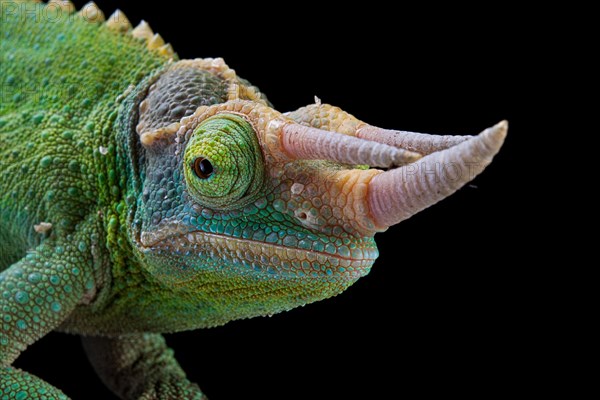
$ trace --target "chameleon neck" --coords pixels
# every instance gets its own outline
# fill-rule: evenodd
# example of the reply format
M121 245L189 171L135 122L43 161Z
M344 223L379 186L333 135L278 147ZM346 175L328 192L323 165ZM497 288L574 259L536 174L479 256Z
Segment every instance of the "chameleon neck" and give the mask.
M143 42L130 35L122 35L72 14L57 12L57 8L44 8L43 4L27 3L27 12L9 12L3 8L0 36L0 209L0 236L19 238L28 248L40 240L40 235L32 229L36 223L47 222L52 224L52 234L65 235L90 212L118 206L115 201L121 197L114 159L115 143L114 126L118 107L128 90L165 64L167 60L147 50ZM22 202L13 202L13 198L28 198L28 203L38 205L30 208Z
M114 192L119 194L118 198L113 199L114 206L111 217L107 220L108 246L112 253L121 255L113 262L124 267L126 262L131 267L137 265L139 256L135 251L136 247L133 241L140 236L140 223L135 220L138 198L143 189L143 178L145 174L145 154L142 148L136 129L139 119L139 106L146 96L149 88L163 72L166 65L153 71L148 75L132 90L126 96L120 106L114 129L115 154L113 158L115 162L115 170L119 176L118 187Z
M119 34L102 25L89 22L73 14L56 13L40 4L27 3L27 12L9 13L3 7L0 34L0 147L0 241L7 247L15 250L2 256L0 270L19 259L28 248L34 247L46 237L65 237L89 215L98 215L98 234L110 249L114 271L122 270L129 257L126 226L127 210L126 197L135 186L133 169L124 161L130 154L123 151L135 130L121 126L122 118L134 118L130 113L138 106L127 101L147 80L168 63L167 59L148 50L144 42L126 34ZM43 222L51 227L41 234L33 227Z

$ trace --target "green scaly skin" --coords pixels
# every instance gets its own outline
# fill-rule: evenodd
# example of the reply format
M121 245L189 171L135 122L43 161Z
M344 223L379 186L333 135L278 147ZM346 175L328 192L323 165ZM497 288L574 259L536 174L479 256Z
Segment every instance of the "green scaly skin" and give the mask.
M52 330L81 334L88 357L105 384L122 399L205 399L197 385L188 381L160 333L217 326L233 320L277 313L339 294L368 272L378 255L373 235L386 227L376 225L365 205L368 183L382 171L358 165L293 158L278 140L285 124L302 124L354 136L360 121L334 107L317 104L286 115L275 111L263 95L219 60L177 60L168 47L156 48L145 30L132 30L123 21L101 24L42 3L2 1L0 39L0 399L67 399L63 393L36 377L10 366L23 350Z
M320 196L318 169L341 170L341 166L323 162L297 162L274 179L263 174L273 160L264 160L257 136L248 122L234 114L203 123L210 135L183 139L178 143L161 141L146 151L141 149L135 127L139 105L151 85L166 68L170 60L146 49L141 41L71 15L43 9L48 18L36 18L45 5L17 2L17 9L3 7L0 122L0 238L3 244L0 254L2 325L0 333L0 394L9 398L67 398L57 389L31 375L9 366L24 349L53 329L93 336L83 340L92 362L108 387L124 399L203 398L200 389L188 381L158 333L214 326L236 319L271 314L337 294L367 272L377 254L372 238L356 237L338 227L329 226L322 232L300 223L285 210ZM201 153L210 158L216 169L210 180L201 181L193 176L188 162ZM225 89L204 92L204 105L225 102L229 83L211 71L213 79ZM365 260L350 261L310 255L310 249L350 256L350 252L369 253ZM292 179L313 185L308 198L290 196ZM174 244L173 233L198 232L198 243ZM163 240L143 246L141 238L158 236ZM255 105L265 107L266 99L254 93ZM251 90L246 81L235 79L242 91ZM285 247L297 247L297 253L286 258ZM223 237L234 238L233 247L224 244ZM331 209L325 209L327 219L335 219ZM40 223L52 224L50 229L39 230ZM193 181L188 192L186 179ZM309 204L308 214L317 209Z
M47 9L42 12L48 18L39 18L43 5L3 3L0 36L0 172L0 272L1 313L0 348L0 398L67 399L63 393L31 375L8 366L26 347L65 321L76 309L94 302L101 288L109 283L110 269L124 271L126 252L116 251L110 256L107 250L126 240L119 221L123 220L124 175L118 173L119 161L116 156L115 125L121 95L150 74L161 69L167 60L148 51L131 37L117 35L101 26L79 20L64 13L57 15ZM44 235L36 233L33 226L41 222L52 222L52 230ZM187 392L187 386L195 388L182 378L173 388ZM151 397L152 391L140 387L139 398L144 391ZM175 361L165 357L165 363L176 366ZM27 18L23 10L30 11ZM157 356L149 359L149 365Z

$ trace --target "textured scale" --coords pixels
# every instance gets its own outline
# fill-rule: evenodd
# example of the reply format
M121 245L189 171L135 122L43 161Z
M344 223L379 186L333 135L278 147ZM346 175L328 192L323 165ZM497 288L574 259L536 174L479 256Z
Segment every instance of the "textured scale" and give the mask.
M85 254L90 248L104 249L107 241L118 241L117 235L105 233L118 221L118 205L122 195L117 166L114 126L118 107L128 89L165 65L168 59L146 49L143 43L131 36L116 35L105 27L80 17L37 3L2 3L0 38L0 229L0 272L13 264L10 269L0 274L2 317L0 335L0 398L67 399L62 393L31 375L4 366L42 334L66 319L75 306L91 302L108 274L108 254ZM34 227L45 224L44 233L38 233ZM25 252L37 248L37 253L30 253L19 263ZM64 237L68 244L52 245ZM90 225L85 222L90 215L95 219ZM16 341L9 336L14 333L19 336ZM97 15L89 11L88 18Z
M118 184L115 180L114 135L113 130L119 98L129 87L138 83L150 72L158 69L167 61L147 51L133 37L117 36L102 26L65 16L61 19L46 18L35 21L36 13L13 15L3 6L2 46L1 57L2 100L0 108L0 200L3 206L0 232L11 237L27 237L36 242L40 238L32 229L33 225L43 221L50 214L57 219L52 222L54 234L62 234L98 206L98 200L105 205L115 201L112 192L118 192ZM17 203L13 199L25 197L37 207ZM32 8L40 5L27 3L19 6ZM6 222L17 219L23 223L10 225ZM109 149L108 157L100 151L101 147ZM5 260L1 267L6 267L11 260ZM72 48L80 48L81 52L73 52Z
M156 83L150 87L149 95L141 106L142 110L156 109L156 113L152 113L152 120L149 115L143 115L138 126L138 131L153 130L179 122L182 118L192 115L198 107L221 103L227 100L228 94L228 83L208 71L192 69L179 69L160 77Z
M219 59L178 60L171 46L143 20L136 28L118 9L109 18L92 2L77 11L70 1L19 1L2 3L0 34L0 297L0 399L67 399L63 393L39 378L10 366L23 350L53 329L82 335L87 356L104 383L122 399L206 399L197 385L189 381L160 334L216 326L233 320L273 314L337 295L369 272L378 254L373 236L453 193L485 168L499 150L506 134L506 123L501 123L475 137L459 139L380 129L366 124L340 109L319 102L285 115L275 110L263 94Z

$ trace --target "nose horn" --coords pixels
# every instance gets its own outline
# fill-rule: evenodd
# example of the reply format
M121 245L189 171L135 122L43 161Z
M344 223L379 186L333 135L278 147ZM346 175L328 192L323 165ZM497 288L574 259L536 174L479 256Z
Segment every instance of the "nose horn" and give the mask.
M369 184L367 199L370 215L377 229L383 229L396 224L449 196L467 183L484 170L501 148L507 133L508 125L507 121L502 121L496 125L469 139L450 148L432 153L411 164L384 172L373 177Z

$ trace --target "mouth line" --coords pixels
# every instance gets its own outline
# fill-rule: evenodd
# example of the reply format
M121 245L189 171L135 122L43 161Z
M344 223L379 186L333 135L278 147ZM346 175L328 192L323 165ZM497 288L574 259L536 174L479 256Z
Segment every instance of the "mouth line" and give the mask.
M290 252L303 254L307 255L305 258L323 257L330 260L333 259L348 262L373 261L378 257L374 256L370 256L368 251L363 251L363 257L345 257L341 255L326 252L283 245L258 241L251 239L243 239L216 233L210 233L199 231L184 233L159 238L149 243L144 243L143 239L139 241L142 249L149 250L167 246L170 244L165 242L169 241L175 246L179 245L183 248L188 247L185 245L205 245L211 242L222 242L220 247L225 248L231 251L235 251L245 246L258 246L259 248L272 250L276 253L286 253ZM184 239L186 243L182 242Z

